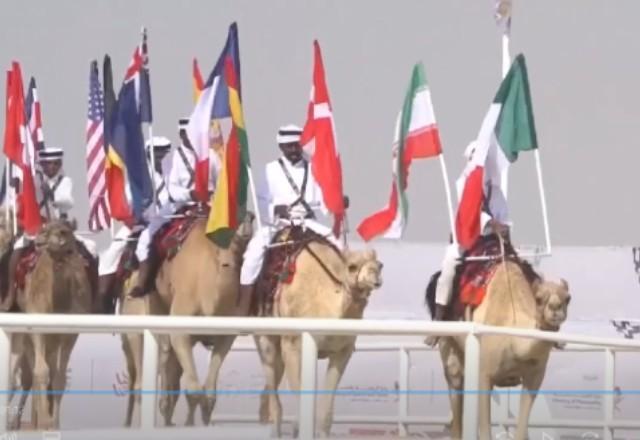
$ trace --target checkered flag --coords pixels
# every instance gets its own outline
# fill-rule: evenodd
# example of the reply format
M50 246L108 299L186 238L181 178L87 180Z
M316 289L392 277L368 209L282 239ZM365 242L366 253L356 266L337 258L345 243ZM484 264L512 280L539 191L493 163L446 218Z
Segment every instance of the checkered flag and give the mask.
M640 335L640 322L634 322L626 320L613 320L611 321L617 332L622 334L627 339L635 339L637 335Z

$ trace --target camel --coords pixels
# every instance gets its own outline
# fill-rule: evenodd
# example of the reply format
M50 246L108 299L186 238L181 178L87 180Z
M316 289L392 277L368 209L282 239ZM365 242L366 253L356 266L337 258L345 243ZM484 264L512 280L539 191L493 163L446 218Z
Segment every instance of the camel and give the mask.
M361 319L372 290L382 286L381 265L374 250L340 252L327 243L315 241L305 246L295 260L296 271L290 284L280 284L274 302L273 317ZM260 336L254 337L266 376L265 393L261 396L260 417L263 423L272 422L272 436L281 436L282 409L277 391L285 371L290 389L296 391L300 389L301 360L301 336L284 336ZM318 359L329 359L325 380L325 390L336 390L355 347L356 336L317 336ZM319 409L321 435L329 436L333 415L334 393L326 395ZM294 423L294 433L297 437L298 424Z
M235 232L228 247L222 248L211 241L206 235L206 218L200 218L196 220L177 254L173 258L161 262L155 282L155 289L172 316L231 316L235 314L240 285L240 269L245 248L253 233L252 225L254 216L249 211ZM167 386L175 386L175 371L183 371L187 401L189 410L186 425L193 426L196 407L200 406L204 425L209 425L216 400L217 379L221 366L237 335L202 336L183 334L172 334L169 338L169 344L161 344L165 359L161 361L168 363ZM208 374L203 386L199 382L192 351L198 341L211 348L211 353ZM163 394L159 405L168 413L173 411L177 396Z
M500 262L489 282L483 302L472 312L467 308L473 322L486 325L557 331L566 319L570 299L568 283L564 280L558 283L536 278L531 282L526 277L521 266L510 260ZM490 391L495 387L523 386L515 440L527 439L529 417L537 393L543 381L549 356L554 343L545 341L516 337L494 336L482 336L480 340L480 367L479 390ZM438 344L446 378L450 391L450 400L453 416L451 427L452 438L460 440L462 433L462 420L464 377L464 337L442 337ZM491 394L487 392L479 395L479 438L486 440L491 439Z
M90 313L92 298L90 282L85 265L85 261L78 251L72 229L66 223L57 221L49 223L42 228L35 241L38 256L34 268L26 277L24 290L17 295L18 308L25 313ZM77 334L48 335L33 333L16 345L14 352L18 354L13 361L12 372L17 370L13 367L18 364L32 366L33 387L37 394L33 396L33 413L36 419L32 421L36 429L58 429L60 422L60 408L63 392L66 386L66 373L70 356L78 336ZM50 391L55 391L54 395L48 395Z

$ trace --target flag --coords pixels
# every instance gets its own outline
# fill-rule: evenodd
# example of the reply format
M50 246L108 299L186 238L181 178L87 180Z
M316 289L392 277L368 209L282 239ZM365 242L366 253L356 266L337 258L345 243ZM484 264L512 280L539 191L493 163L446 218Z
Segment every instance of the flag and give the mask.
M100 231L110 227L110 216L107 204L106 193L105 167L104 132L104 102L102 88L99 77L97 61L92 61L90 68L87 123L86 128L86 157L89 203L89 213L88 226L91 231Z
M520 53L513 62L496 95L482 124L476 143L476 149L458 181L459 204L456 219L456 231L459 242L463 248L469 249L480 235L480 219L483 206L491 196L487 190L492 186L499 187L502 176L508 169L509 164L516 161L520 152L533 150L538 148L528 77L524 56Z
M39 151L44 148L44 138L42 126L41 105L38 96L35 78L31 77L29 86L29 90L27 95L25 104L27 113L26 115L28 123L28 131L34 144L35 150Z
M153 201L153 188L144 146L144 138L142 131L143 118L150 116L149 100L145 102L144 93L140 93L143 73L143 63L141 53L138 47L135 52L118 95L116 106L112 118L111 146L119 153L123 165L126 170L126 179L131 195L131 211L134 218L138 220L142 219L145 210ZM115 217L112 206L112 216Z
M230 27L225 45L213 69L202 88L190 117L187 127L187 133L194 150L196 158L194 184L194 190L199 201L205 203L208 199L209 165L209 154L211 139L212 120L230 117L231 113L229 103L229 91L225 76L225 65L227 57L231 57L236 71L237 78L240 77L237 40L237 27L234 22Z
M198 103L197 102L201 92L204 87L204 81L201 74L198 63L196 58L193 58L192 68L192 72L194 84L194 102Z
M231 128L227 143L223 153L222 167L217 180L216 189L211 203L212 207L207 224L206 233L217 245L225 248L229 246L233 234L246 215L248 195L249 169L250 163L247 134L243 117L240 78L239 42L236 22L230 26L227 42L224 50L214 70L213 75L219 66L223 66L223 75L218 80L219 89L216 94L212 113L217 123L220 118L231 117ZM220 125L215 124L216 129L220 129ZM226 100L217 101L223 96ZM210 76L208 83L213 80Z
M442 153L439 132L437 126L429 89L427 83L423 65L419 63L414 66L410 83L407 91L402 109L397 119L393 149L393 181L390 199L387 208L377 212L363 220L356 230L366 242L379 235L385 238L401 238L407 223L409 206L406 192L408 185L408 172L413 159L436 157Z
M143 31L142 42L138 50L141 58L141 65L138 74L139 78L137 80L140 84L136 83L137 91L137 99L139 107L141 121L145 123L152 123L152 105L151 96L150 77L148 63L148 55L147 32L145 28Z
M314 65L310 101L308 107L307 118L300 141L304 149L311 157L311 167L313 175L321 189L325 206L334 217L333 233L338 237L345 212L342 183L342 173L340 156L337 149L334 122L325 75L320 47L318 42L314 40Z
M511 26L512 6L512 0L492 0L494 3L494 19L496 20L496 24L502 29L503 33L508 34L510 31Z
M117 111L118 104L116 100L113 85L111 63L110 57L107 55L104 59L103 69L104 87L104 109L103 132L105 147L105 176L108 198L108 203L111 215L114 219L125 222L129 222L132 216L131 211L126 195L126 171L124 163L125 153L123 149L124 146L113 142L113 134L115 127L115 118Z
M21 69L19 63L14 61L10 75L7 99L7 110L5 130L5 140L4 151L8 158L15 163L21 171L22 177L22 183L18 197L18 222L27 234L31 236L36 235L42 224L36 192L33 172L34 168L34 148L27 131L26 113Z

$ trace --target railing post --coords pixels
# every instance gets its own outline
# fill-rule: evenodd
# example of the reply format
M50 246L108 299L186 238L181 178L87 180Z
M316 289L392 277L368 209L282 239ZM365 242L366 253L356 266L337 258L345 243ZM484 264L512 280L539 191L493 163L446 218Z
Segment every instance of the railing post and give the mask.
M603 402L604 414L604 422L603 426L604 430L604 440L614 440L614 431L611 427L614 418L615 400L615 351L610 348L604 350L605 358L604 396Z
M313 336L307 332L303 332L301 336L301 380L300 384L301 390L299 405L299 438L304 439L311 439L315 438L315 401L317 386L317 377L316 373L317 365L317 345Z
M464 381L463 416L463 438L466 440L477 440L478 436L478 421L479 385L480 342L477 336L473 330L467 335L465 343Z
M0 432L5 432L8 427L8 418L9 414L14 412L9 410L9 398L11 391L11 374L10 370L11 358L11 334L6 332L5 330L0 330Z
M409 409L409 395L408 397L409 383L410 357L408 349L400 346L399 353L399 375L398 394L399 392L398 401L398 435L405 438L408 434L406 421L408 417Z
M153 334L148 330L144 330L143 344L143 366L142 383L141 408L141 429L153 429L155 426L157 381L158 365L158 344Z

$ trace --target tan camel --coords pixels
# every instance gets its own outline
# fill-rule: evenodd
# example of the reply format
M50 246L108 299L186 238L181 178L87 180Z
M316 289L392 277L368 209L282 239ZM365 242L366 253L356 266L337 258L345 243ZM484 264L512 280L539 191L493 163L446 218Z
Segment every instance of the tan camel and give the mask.
M522 270L516 263L508 261L499 265L488 285L485 299L472 313L472 322L489 325L557 331L566 319L570 298L567 281L556 283L539 279L530 284ZM520 401L516 440L527 439L528 423L533 404L544 377L547 363L553 343L528 338L497 336L482 336L480 343L480 367L479 390L488 391L496 387L524 386ZM453 416L451 434L454 439L461 439L464 378L464 338L440 338L439 348L448 384L451 391L450 398ZM479 395L479 437L484 440L491 439L491 395L487 392Z
M295 274L291 284L281 284L274 305L274 316L283 317L312 318L361 319L371 291L382 286L382 265L377 259L375 251L347 251L342 254L327 244L312 241L297 257ZM301 360L301 338L297 336L260 336L255 338L266 377L265 393L261 399L260 415L262 423L272 420L272 435L279 437L281 433L282 409L277 391L285 370L290 390L296 391L300 389ZM336 391L355 346L356 336L317 336L318 358L329 360L324 389ZM328 436L332 425L334 393L325 396L319 408L319 427L322 435ZM293 429L297 436L297 422Z
M36 244L39 254L34 269L26 276L24 292L18 292L17 301L20 310L25 313L89 313L91 309L92 294L84 260L78 251L72 229L64 222L52 222L44 226L36 238ZM72 350L78 337L78 334L48 335L34 333L30 335L30 340L22 345L23 350L34 350L26 357L30 360L32 353L33 382L35 392L33 404L35 419L31 421L37 429L58 429L60 421L60 406L66 383L67 367ZM48 396L50 390L56 392Z
M216 245L205 235L206 227L206 219L198 219L192 228L179 251L174 258L163 262L159 269L155 287L162 301L167 305L170 315L193 316L233 316L236 310L236 304L239 293L239 276L243 253L252 234L253 213L247 213L243 222L238 228L229 247L225 249ZM209 337L180 334L171 334L170 339L170 347L176 355L178 368L182 370L185 382L186 395L189 409L186 424L190 426L194 424L195 409L200 405L204 424L209 425L216 400L215 394L219 370L235 339L235 335L218 335ZM199 381L192 352L193 347L199 341L212 350L207 378L202 386ZM176 404L172 401L178 396L164 396L160 403L161 407L170 408ZM167 362L172 362L172 357L165 353L168 357ZM171 383L170 372L166 380ZM168 350L166 344L163 349Z

